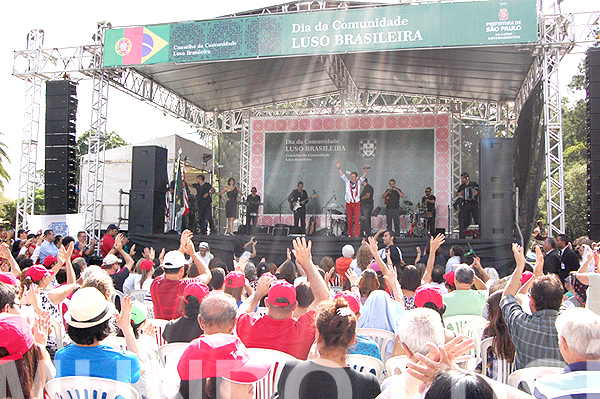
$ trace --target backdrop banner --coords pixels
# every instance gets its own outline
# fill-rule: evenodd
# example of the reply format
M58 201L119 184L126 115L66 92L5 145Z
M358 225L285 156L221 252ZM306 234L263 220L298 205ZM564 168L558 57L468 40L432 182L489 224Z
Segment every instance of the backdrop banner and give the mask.
M286 198L301 180L304 184L304 188L312 199L307 203L307 215L317 214L323 227L327 208L345 213L345 186L336 168L336 162L340 161L343 172L349 177L351 172L357 172L360 177L368 166L367 177L374 190L374 206L386 207L382 196L389 186L389 179L395 179L396 185L406 194L404 200L410 201L413 205L402 204L408 213L419 203L426 187L431 187L437 198L438 227L447 228L448 208L452 195L450 184L450 159L449 116L445 114L426 115L329 116L307 117L254 118L251 122L250 186L256 186L265 204L261 209L261 222L268 225L280 223L291 224L292 212ZM383 227L380 220L374 220L374 227Z
M105 32L103 67L146 64L191 62L281 56L287 56L440 47L530 43L538 41L537 15L536 0L490 0L486 1L465 1L385 6L355 9L328 10L299 13L277 14L264 14L245 17L234 17L192 22L111 29Z

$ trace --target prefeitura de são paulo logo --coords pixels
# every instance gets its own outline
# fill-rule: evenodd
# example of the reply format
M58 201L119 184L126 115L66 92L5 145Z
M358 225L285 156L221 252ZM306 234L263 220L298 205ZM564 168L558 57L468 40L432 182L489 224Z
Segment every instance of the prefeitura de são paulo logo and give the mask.
M509 16L508 10L506 9L500 9L499 14L499 20L504 21L504 20L508 20Z
M131 51L132 47L132 42L127 38L122 38L117 41L115 45L115 49L116 53L120 56L126 56Z
M359 139L359 150L360 156L364 159L374 159L377 154L377 139Z

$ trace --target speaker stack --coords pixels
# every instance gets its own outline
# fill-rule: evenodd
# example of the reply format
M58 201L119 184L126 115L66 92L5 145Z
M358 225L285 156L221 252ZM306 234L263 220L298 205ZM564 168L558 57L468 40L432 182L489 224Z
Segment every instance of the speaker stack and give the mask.
M587 216L589 237L593 240L600 239L600 48L590 48L586 61L587 116L588 177L587 185L588 189L588 214Z
M479 143L480 165L480 190L479 194L480 204L480 229L481 237L487 239L513 239L514 210L513 189L513 142L511 138L482 138Z
M130 234L146 235L164 233L166 204L165 195L168 182L167 173L167 149L159 146L134 146L132 158L132 173L130 197L128 229Z
M46 81L45 150L45 213L51 215L77 213L76 154L75 150L76 140L76 115L77 109L76 84L70 80Z

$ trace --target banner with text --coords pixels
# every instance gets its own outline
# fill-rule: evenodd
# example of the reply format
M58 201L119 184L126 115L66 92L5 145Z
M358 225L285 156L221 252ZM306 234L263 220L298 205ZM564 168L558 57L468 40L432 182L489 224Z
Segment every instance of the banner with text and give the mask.
M388 6L343 10L327 10L304 13L261 15L107 30L105 36L103 65L107 67L129 65L191 62L281 56L438 47L530 43L538 41L536 0L489 0Z

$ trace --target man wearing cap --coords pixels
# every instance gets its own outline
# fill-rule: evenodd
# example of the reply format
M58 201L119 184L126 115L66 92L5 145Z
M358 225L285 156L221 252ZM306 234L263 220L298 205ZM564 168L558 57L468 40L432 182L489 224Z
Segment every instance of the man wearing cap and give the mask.
M48 230L44 231L43 235L44 239L40 247L39 259L40 263L43 263L46 256L51 255L56 257L58 253L58 247L54 244L55 236L53 230Z
M314 320L316 307L323 301L329 299L329 294L324 281L312 261L311 252L311 242L306 243L305 238L296 238L293 242L295 256L298 262L305 272L315 298L306 314L297 319L292 318L293 311L297 308L295 287L285 281L275 281L275 277L269 273L262 275L258 282L257 289L240 307L240 313L236 326L237 334L246 346L279 350L289 354L299 359L307 359L309 351L315 337L315 327ZM253 312L260 300L268 294L265 304L268 309L267 315L259 315Z
M457 290L444 295L443 299L446 306L445 318L457 315L470 315L481 316L486 305L489 294L488 289L484 282L475 275L474 271L469 265L461 264L455 269L454 283ZM477 290L471 289L474 284Z
M177 397L182 399L199 398L254 399L254 389L253 384L266 376L273 366L273 361L260 356L252 355L236 336L221 334L214 334L212 335L205 335L191 342L183 353L177 366L177 370L181 381Z
M123 249L123 245L122 234L119 234L114 243L115 250L122 256L125 261L124 267L120 267L122 260L115 255L110 253L105 256L103 260L102 267L111 277L116 290L123 292L123 285L133 268L134 262L130 255Z
M107 227L107 231L102 238L101 243L101 251L103 258L107 255L115 245L115 238L118 233L118 228L115 224L111 224Z
M206 242L201 242L198 246L198 250L197 255L204 261L206 265L208 265L210 261L214 258L214 256L210 251L210 245Z
M183 291L187 285L196 282L207 284L211 278L211 273L206 264L197 256L192 239L193 235L189 230L185 230L181 236L179 250L168 252L163 259L164 274L154 279L150 289L156 318L170 320L178 318L184 315L183 296ZM184 253L189 255L198 269L199 275L194 278L184 278L186 270L185 266L190 262L185 258Z
M69 308L64 317L67 325L67 333L74 343L59 350L54 357L57 371L56 378L72 376L80 376L106 378L128 383L135 383L140 377L142 367L138 354L138 349L131 324L130 314L132 306L130 297L126 297L121 301L122 313L116 317L118 327L122 330L128 351L121 351L100 343L111 334L110 321L115 312L113 304L105 299L102 293L92 286L80 289L73 294Z
M168 343L179 342L190 342L204 333L200 325L199 320L198 313L200 305L209 294L208 286L202 283L194 282L185 286L182 297L185 305L185 315L175 320L171 320L165 325L162 336Z

